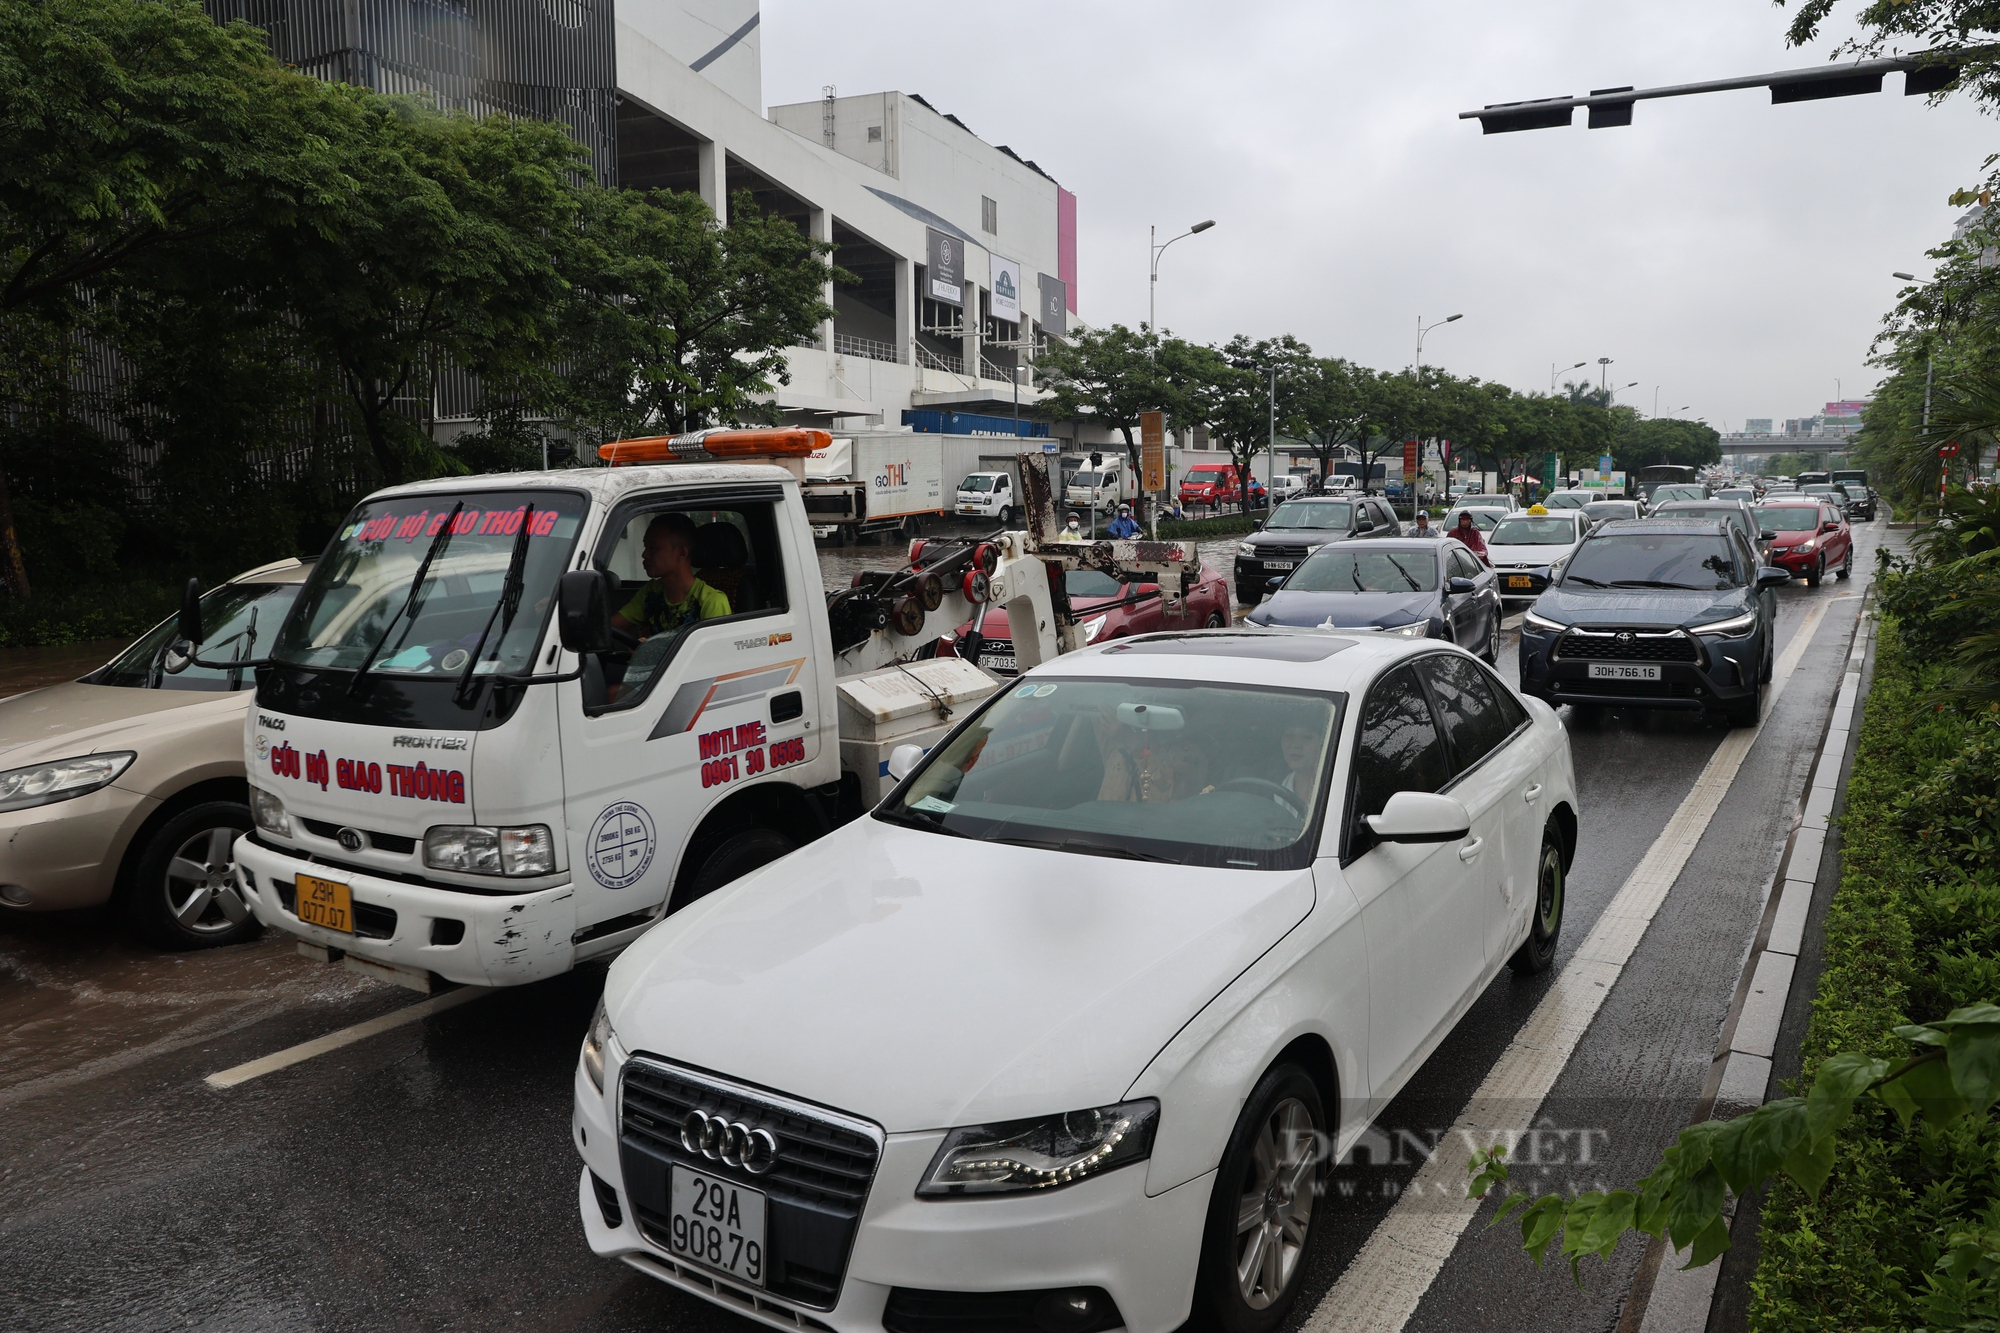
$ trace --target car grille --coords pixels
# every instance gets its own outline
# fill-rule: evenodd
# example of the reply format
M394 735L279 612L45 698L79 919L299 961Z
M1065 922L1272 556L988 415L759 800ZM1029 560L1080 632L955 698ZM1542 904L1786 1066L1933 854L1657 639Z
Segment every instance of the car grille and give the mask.
M1690 637L1679 631L1585 631L1572 628L1559 638L1554 654L1556 658L1572 660L1668 662L1696 663L1700 660L1698 649Z
M846 1263L881 1151L881 1131L861 1120L637 1057L625 1065L621 1086L621 1157L628 1200L646 1238L668 1252L669 1165L676 1162L766 1193L768 1292L813 1308L830 1309L836 1303ZM688 1151L681 1142L681 1123L695 1109L768 1129L780 1144L777 1164L765 1174L753 1175Z
M1691 682L1675 681L1622 681L1576 679L1559 682L1555 702L1561 702L1564 696L1579 695L1658 699L1662 698L1691 699L1695 697L1695 687Z
M408 836L363 829L359 831L365 834L373 848L386 852L405 855L413 854L416 847L416 839ZM342 825L314 819L302 819L301 822L307 831L317 836L336 841Z
M1317 546L1298 543L1271 543L1257 545L1256 556L1247 558L1266 559L1304 560Z

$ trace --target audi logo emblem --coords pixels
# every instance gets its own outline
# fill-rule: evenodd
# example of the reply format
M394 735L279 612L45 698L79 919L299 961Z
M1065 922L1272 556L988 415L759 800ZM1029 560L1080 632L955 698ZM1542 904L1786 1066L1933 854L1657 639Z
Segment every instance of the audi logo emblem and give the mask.
M349 827L339 829L336 836L339 843L346 850L351 852L360 850L368 845L368 840L366 835L363 831Z
M774 1135L767 1129L725 1120L722 1116L695 1109L686 1114L681 1128L680 1139L684 1150L760 1175L769 1171L778 1163L778 1145Z

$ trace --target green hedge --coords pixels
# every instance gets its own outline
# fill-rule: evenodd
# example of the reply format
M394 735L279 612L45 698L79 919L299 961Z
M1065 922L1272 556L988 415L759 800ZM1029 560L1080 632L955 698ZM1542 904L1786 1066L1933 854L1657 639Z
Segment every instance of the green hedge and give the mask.
M1191 539L1202 540L1252 532L1259 529L1267 515L1265 510L1249 514L1232 514L1197 520L1162 520L1158 525L1157 536L1163 539Z
M1884 618L1841 830L1841 879L1826 920L1825 961L1804 1046L1804 1088L1824 1058L1842 1050L1901 1059L1908 1043L1892 1034L1896 1024L1941 1018L1954 1007L2000 996L2000 815L2000 711L1937 701L1950 672L1928 641L1924 617L1941 592L1928 572L1886 573L1880 586ZM1918 1126L1907 1133L1880 1108L1859 1112L1841 1136L1833 1174L1816 1201L1786 1180L1775 1186L1765 1207L1750 1315L1758 1331L1989 1328L1991 1278L1941 1275L1935 1267L1952 1232L1994 1225L2000 1210L2000 1128L1976 1116L1942 1131Z
M137 578L116 582L62 583L47 577L33 584L33 596L25 602L17 602L0 591L0 648L60 645L98 640L134 638L178 609L180 594L178 584L157 578Z

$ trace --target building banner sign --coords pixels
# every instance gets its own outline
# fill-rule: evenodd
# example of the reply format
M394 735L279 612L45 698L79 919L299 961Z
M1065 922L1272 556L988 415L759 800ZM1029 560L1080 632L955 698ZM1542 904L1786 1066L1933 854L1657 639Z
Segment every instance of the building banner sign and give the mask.
M1164 412L1148 411L1139 414L1141 442L1141 490L1150 493L1164 492L1167 488L1164 445L1165 441Z
M1403 474L1407 482L1413 481L1419 470L1419 461L1421 454L1421 443L1417 440L1406 440L1403 445Z
M1061 336L1067 333L1067 284L1060 279L1044 274L1039 274L1040 309L1039 319L1045 333Z
M990 306L993 319L1019 324L1021 317L1021 303L1020 299L1021 267L1018 262L993 255L990 259Z
M963 305L964 259L963 246L957 239L935 229L927 229L927 266L928 294L931 299L959 306Z

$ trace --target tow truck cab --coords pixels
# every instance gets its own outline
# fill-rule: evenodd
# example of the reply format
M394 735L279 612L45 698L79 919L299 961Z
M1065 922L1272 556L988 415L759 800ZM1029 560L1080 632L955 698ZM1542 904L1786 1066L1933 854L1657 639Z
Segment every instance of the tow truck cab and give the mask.
M425 991L435 980L496 986L537 980L621 947L667 912L821 835L879 790L878 732L842 743L840 712L895 719L896 741L927 745L946 731L952 711L997 687L967 661L900 664L991 599L1017 624L1016 649L1037 660L1082 643L1027 532L971 543L924 543L909 567L829 597L823 589L800 487L804 456L764 456L700 436L653 442L663 465L443 479L386 489L363 500L339 529L273 642L244 731L255 828L236 844L236 875L261 921L300 937L316 955ZM876 696L860 713L841 687L867 681L925 705L904 711ZM704 588L670 605L663 576L684 559ZM813 437L823 431L733 432L748 437ZM679 619L700 598L703 615Z

